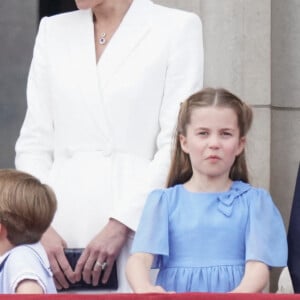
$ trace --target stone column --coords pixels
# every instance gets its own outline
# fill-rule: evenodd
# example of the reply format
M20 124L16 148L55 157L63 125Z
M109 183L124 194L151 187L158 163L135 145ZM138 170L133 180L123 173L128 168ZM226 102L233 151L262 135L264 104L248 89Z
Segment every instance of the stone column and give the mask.
M294 192L296 177L300 159L300 64L300 2L297 0L282 1L278 0L272 0L272 114L271 175L271 188L272 194L276 200L283 215L287 226Z
M253 184L269 189L270 177L270 139L271 115L270 111L271 97L271 70L270 66L271 58L271 42L270 38L271 32L271 0L226 0L222 1L216 0L195 0L191 1L175 0L156 0L160 4L195 12L201 17L203 24L205 64L204 86L222 86L232 91L254 107L255 117L253 127L249 135L247 148L250 174Z
M278 0L272 0L272 79L271 83L272 89L271 148L271 192L284 218L287 230L288 228L289 218L293 199L296 179L300 158L300 83L300 21L299 17L300 13L300 2L297 0L282 1Z
M0 150L0 168L14 167L14 146L24 118L26 107L26 88L27 76L32 55L34 41L37 28L37 0L28 0L24 1L16 0L0 0L0 38L1 42L0 57Z
M204 26L205 48L205 85L220 86L227 88L235 93L248 103L253 105L255 117L253 126L249 136L247 149L249 170L253 184L263 187L269 188L270 176L270 104L271 100L270 81L270 62L271 50L270 33L271 29L270 18L270 0L246 0L242 1L238 0L223 1L213 0L201 0L200 11Z

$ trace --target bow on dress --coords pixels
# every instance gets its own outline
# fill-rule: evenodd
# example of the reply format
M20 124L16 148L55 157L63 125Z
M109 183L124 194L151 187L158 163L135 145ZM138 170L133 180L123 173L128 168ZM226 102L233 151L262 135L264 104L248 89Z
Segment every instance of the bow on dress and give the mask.
M232 213L234 201L244 193L250 189L251 187L250 185L241 181L234 181L229 191L222 194L218 196L218 202L219 200L218 206L218 210L225 215L225 216L230 217Z

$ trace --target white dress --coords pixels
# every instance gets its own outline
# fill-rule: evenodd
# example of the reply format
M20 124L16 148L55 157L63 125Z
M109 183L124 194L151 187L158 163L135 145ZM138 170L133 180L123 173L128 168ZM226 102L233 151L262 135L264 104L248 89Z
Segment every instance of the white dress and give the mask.
M52 225L67 243L69 247L85 247L107 222L110 217L115 218L133 230L136 229L144 202L149 191L164 185L169 164L171 140L180 103L188 96L202 87L203 75L203 57L201 21L195 14L157 5L148 0L134 0L125 17L104 51L98 64L96 64L92 12L88 9L44 18L41 22L35 45L33 58L28 80L27 95L28 107L24 123L16 145L16 168L33 174L53 187L58 199L58 208ZM118 258L120 292L129 290L125 279L124 268L131 244L131 238Z

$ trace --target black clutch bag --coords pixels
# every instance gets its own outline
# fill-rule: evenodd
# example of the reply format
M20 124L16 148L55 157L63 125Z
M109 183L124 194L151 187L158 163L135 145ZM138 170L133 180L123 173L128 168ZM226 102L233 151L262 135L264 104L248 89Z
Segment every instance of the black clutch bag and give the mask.
M69 283L69 288L63 290L69 290L76 289L78 290L99 289L116 290L118 287L118 283L117 270L116 261L115 261L109 278L107 282L108 283L103 284L102 281L103 272L102 272L98 283L95 287L94 285L86 283L82 278L79 282L73 283ZM65 247L64 252L69 263L72 269L75 270L75 267L77 262L83 251L83 249L81 248L66 248Z

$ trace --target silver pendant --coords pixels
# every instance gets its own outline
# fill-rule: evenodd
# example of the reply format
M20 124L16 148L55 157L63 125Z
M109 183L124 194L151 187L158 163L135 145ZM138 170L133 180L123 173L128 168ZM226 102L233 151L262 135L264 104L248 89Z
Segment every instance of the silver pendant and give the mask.
M104 33L101 33L99 41L100 44L103 45L106 43L106 40L105 36L106 38L106 33L102 32Z

